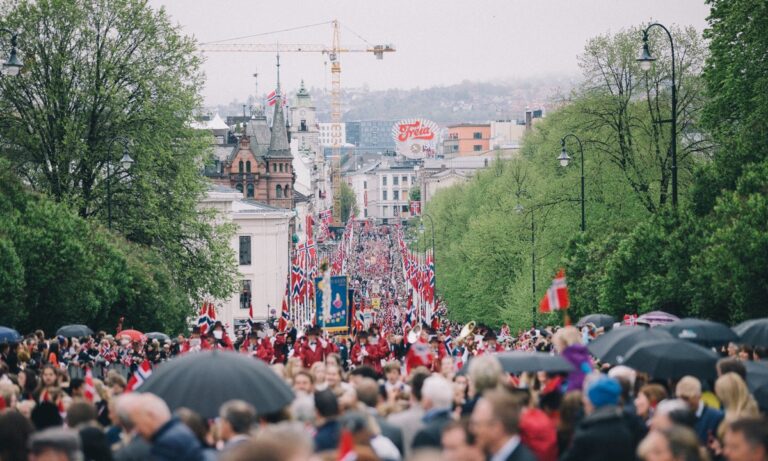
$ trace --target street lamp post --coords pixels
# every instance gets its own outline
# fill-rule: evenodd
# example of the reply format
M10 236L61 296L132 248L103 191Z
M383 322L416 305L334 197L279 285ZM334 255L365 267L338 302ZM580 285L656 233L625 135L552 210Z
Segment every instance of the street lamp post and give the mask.
M537 304L536 281L536 273L535 269L536 265L535 246L535 226L534 211L531 207L531 247L532 283L532 321L534 328L536 323L536 308ZM524 211L524 207L519 203L515 208L516 213L521 213Z
M658 121L661 123L671 123L671 142L670 151L671 155L672 189L672 201L673 207L677 207L678 199L677 166L677 96L675 64L675 53L674 42L671 32L663 25L659 23L651 23L643 32L643 45L640 56L637 60L640 64L642 70L647 72L656 58L651 55L648 44L648 32L654 27L659 27L665 32L669 39L671 47L671 57L672 61L671 72L672 83L671 88L671 102L672 108L671 119Z
M562 167L567 167L571 159L566 150L566 139L570 137L574 138L578 142L581 160L581 230L583 233L586 229L585 208L585 186L584 163L584 155L582 141L575 135L570 133L561 138L561 153L558 159Z
M116 137L109 141L107 164L107 196L108 218L108 229L112 229L112 199L111 195L112 167L112 149L115 142L120 142L124 147L123 155L119 163L123 168L124 170L128 171L134 162L128 153L128 146L129 142L126 138Z
M5 28L0 28L0 32L6 33L11 35L11 48L8 59L2 66L4 73L11 76L17 76L23 66L23 64L17 53L17 42L18 34L15 32Z

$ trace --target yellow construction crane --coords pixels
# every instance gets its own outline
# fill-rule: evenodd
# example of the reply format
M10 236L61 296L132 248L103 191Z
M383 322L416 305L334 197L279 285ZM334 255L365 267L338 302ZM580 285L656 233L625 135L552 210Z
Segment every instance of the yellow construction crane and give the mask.
M340 54L353 52L372 53L379 60L383 59L384 54L396 51L392 45L372 45L362 48L343 48L340 44L340 24L337 19L323 24L332 24L332 45L304 44L273 44L233 43L204 43L197 48L204 52L310 52L326 54L331 62L332 85L331 90L331 120L332 162L331 175L333 199L333 226L341 226L341 175L340 168L342 138L341 137L341 69ZM288 30L301 29L302 27Z

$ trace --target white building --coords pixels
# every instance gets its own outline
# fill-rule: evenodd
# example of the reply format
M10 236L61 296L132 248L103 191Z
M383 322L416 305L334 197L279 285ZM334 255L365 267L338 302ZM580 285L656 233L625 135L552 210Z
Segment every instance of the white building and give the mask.
M504 148L519 148L522 144L523 137L527 131L525 122L521 122L514 120L500 120L491 122L490 145L491 149Z
M332 123L321 122L317 125L319 125L319 133L320 145L324 147L333 147L332 135L331 137L332 128L334 124ZM346 144L346 127L345 123L339 123L340 131L340 137L342 144Z
M410 218L409 204L410 198L410 190L417 185L417 167L415 161L397 161L393 158L370 164L345 174L345 179L355 192L358 207L362 218L374 218L388 221Z
M270 310L275 309L278 315L285 290L289 267L290 222L295 213L290 210L273 207L243 198L242 193L226 186L212 185L200 207L215 208L219 213L219 219L225 222L233 222L238 228L229 245L238 263L238 290L230 299L216 300L217 318L229 326L231 332L235 325L248 321L249 307L252 303L254 317L258 320L266 320L270 315Z
M418 181L420 185L422 206L431 200L437 191L467 181L479 170L489 167L497 158L508 159L516 157L519 153L519 149L513 148L507 149L495 149L478 155L448 158L425 159L422 166L418 172Z

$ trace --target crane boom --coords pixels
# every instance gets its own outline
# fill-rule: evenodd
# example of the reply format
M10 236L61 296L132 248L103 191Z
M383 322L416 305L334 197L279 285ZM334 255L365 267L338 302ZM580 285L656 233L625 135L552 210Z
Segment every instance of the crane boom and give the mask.
M331 97L331 131L330 135L332 146L331 176L333 199L333 207L332 216L333 226L341 226L341 218L342 214L341 205L341 145L343 141L341 137L341 72L340 53L372 53L379 60L383 59L384 53L395 52L395 47L391 45L374 45L363 48L341 48L340 43L340 24L337 19L331 22L333 29L332 46L317 44L262 44L248 43L244 44L232 43L203 43L197 49L202 52L313 52L327 54L331 63L332 82Z

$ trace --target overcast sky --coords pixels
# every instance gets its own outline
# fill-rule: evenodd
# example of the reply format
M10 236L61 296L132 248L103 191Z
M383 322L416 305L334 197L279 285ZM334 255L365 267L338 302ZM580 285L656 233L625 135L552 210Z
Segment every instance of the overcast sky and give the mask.
M367 45L358 35L371 44L392 43L398 49L380 61L364 53L343 54L342 59L342 87L360 87L367 85L372 89L425 87L457 83L463 80L486 81L558 74L578 75L577 58L588 38L654 19L665 24L692 25L701 31L705 28L708 9L703 0L333 0L148 0L153 7L164 6L174 21L202 43L327 22L335 18L342 23L341 44L351 48L363 48ZM204 69L208 79L204 95L209 105L245 99L254 92L254 71L259 71L259 93L267 92L275 86L275 58L273 53L208 53ZM303 77L308 87L330 87L330 66L323 65L327 58L318 53L283 53L281 57L281 81L285 89L295 89ZM309 28L243 39L240 43L297 43L330 44L332 39L330 23Z

